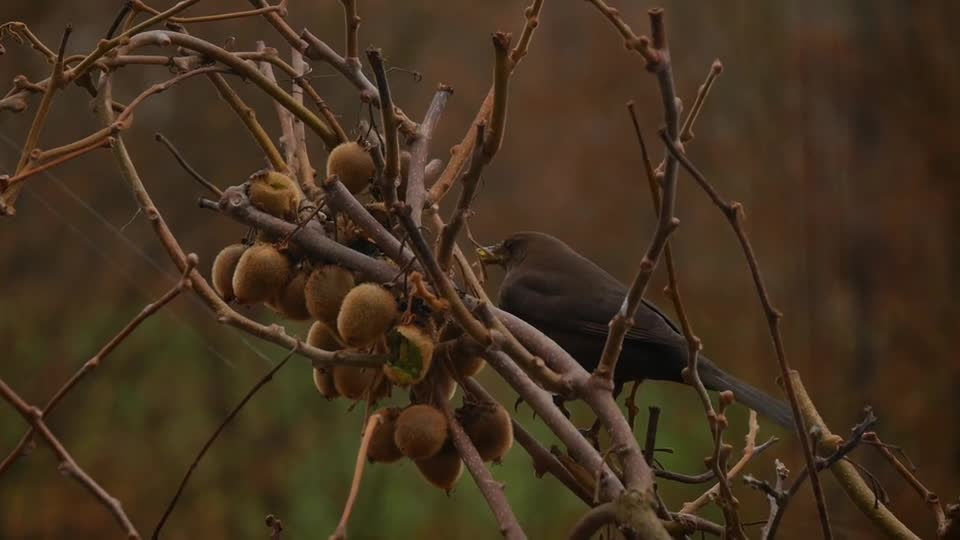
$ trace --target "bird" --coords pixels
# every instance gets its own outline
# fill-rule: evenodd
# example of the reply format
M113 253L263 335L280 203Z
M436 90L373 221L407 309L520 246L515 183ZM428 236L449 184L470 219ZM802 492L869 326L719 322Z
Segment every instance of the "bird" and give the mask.
M497 244L476 249L483 265L500 265L506 270L499 292L498 303L500 308L528 322L556 342L590 373L596 368L609 332L608 323L620 309L628 288L596 264L556 237L540 232L525 231L513 234ZM618 395L626 382L645 380L683 382L682 371L687 366L688 344L677 325L654 304L642 299L625 337L614 375L614 396ZM706 389L714 391L732 391L736 401L785 428L793 428L793 416L788 405L724 371L704 355L699 355L698 372Z

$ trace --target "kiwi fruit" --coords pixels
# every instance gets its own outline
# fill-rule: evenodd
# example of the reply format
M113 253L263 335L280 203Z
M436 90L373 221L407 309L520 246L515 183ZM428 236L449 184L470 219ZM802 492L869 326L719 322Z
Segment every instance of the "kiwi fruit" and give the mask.
M365 398L372 403L380 400L388 394L390 387L389 383L382 377L379 369L338 365L333 367L332 374L334 387L339 394L351 400L357 400ZM371 387L376 381L375 386Z
M309 274L306 269L301 268L300 270L294 273L292 278L283 286L275 298L268 302L268 306L276 310L290 320L306 320L310 318L310 314L306 306L304 290L307 279Z
M381 286L371 283L364 283L351 289L343 299L337 319L337 328L340 335L348 345L358 347L367 346L374 342L388 331L398 315L397 301L391 293Z
M396 421L400 413L400 409L394 407L381 410L378 414L381 414L382 421L375 426L373 434L371 436L367 450L367 457L371 462L386 463L391 463L396 461L403 457L394 440L394 436L396 425Z
M456 392L457 384L446 369L445 370L441 364L437 364L428 371L428 376L418 383L414 383L411 389L411 395L417 402L434 402L442 398L448 400L452 399Z
M361 192L369 185L370 180L375 174L376 170L372 158L363 146L356 142L347 142L339 145L330 152L327 162L327 176L337 175L339 179L350 192L354 194Z
M327 367L321 368L314 367L313 370L313 380L316 388L323 397L329 400L335 399L340 395L335 386L331 368Z
M243 252L237 264L232 281L232 286L235 297L241 304L248 304L265 301L275 297L290 279L292 270L290 261L274 247L268 244L256 244Z
M217 255L212 265L211 276L212 283L214 288L224 301L230 302L235 298L233 286L233 277L239 260L248 247L243 244L232 244L222 249Z
M348 269L334 265L325 265L314 269L307 279L304 290L306 307L310 315L320 321L324 321L333 327L336 323L338 314L344 299L354 287L355 283L353 275Z
M316 321L311 326L308 332L307 340L308 344L317 348L329 351L341 350L342 346L335 332L327 323L320 321Z
M397 420L395 434L395 442L397 446L404 455L415 460L424 459L434 456L440 451L447 439L448 431L447 421L443 413L437 408L431 405L423 404L416 404L408 407L402 411Z
M292 220L296 218L302 195L298 186L292 178L276 171L264 170L253 174L249 179L248 195L252 204L257 208L278 218Z
M468 401L457 412L457 418L467 435L473 443L483 461L490 461L499 462L512 446L513 442L513 428L510 415L504 407L497 403Z
M423 478L433 485L449 493L456 484L461 476L463 469L463 463L456 449L451 443L447 443L438 453L431 457L415 461L415 465Z
M462 378L475 376L484 367L485 363L484 359L480 356L469 356L461 354L451 354L449 364L452 369L456 371L457 375ZM453 324L447 324L441 333L440 341L452 340L458 338L463 332L461 328Z
M400 325L391 330L388 336L388 342L390 349L390 360L382 367L387 378L394 384L404 386L422 381L426 376L432 363L434 344L430 335L419 327L412 325Z

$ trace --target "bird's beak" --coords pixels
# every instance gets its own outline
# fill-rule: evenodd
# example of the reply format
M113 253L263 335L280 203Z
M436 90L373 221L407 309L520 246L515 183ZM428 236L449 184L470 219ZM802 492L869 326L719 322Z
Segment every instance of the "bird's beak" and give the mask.
M476 250L478 256L482 264L487 265L503 265L506 259L503 247L503 243L499 241L499 243L483 247L477 247Z

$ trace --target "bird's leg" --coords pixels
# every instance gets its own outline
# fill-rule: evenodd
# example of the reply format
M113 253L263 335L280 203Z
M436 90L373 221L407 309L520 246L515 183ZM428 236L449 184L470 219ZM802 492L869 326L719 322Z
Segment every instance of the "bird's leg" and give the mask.
M626 401L626 406L628 413L628 421L632 431L634 429L636 416L638 415L639 409L636 404L636 396L639 386L643 379L636 379L633 384L629 395Z

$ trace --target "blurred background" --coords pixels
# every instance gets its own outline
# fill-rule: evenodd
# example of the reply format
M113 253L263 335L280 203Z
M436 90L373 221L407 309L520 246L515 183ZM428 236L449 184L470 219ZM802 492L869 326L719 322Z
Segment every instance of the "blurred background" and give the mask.
M788 354L830 426L841 435L859 420L864 404L875 407L882 439L905 448L929 487L948 501L960 494L960 368L955 349L959 312L955 291L960 272L960 167L955 131L960 122L960 42L951 24L960 14L957 2L817 2L664 2L678 92L688 107L715 57L725 64L687 148L692 159L727 197L745 203L749 231L774 302L785 314L783 329ZM586 3L547 1L529 54L512 77L505 145L486 172L471 228L480 242L493 242L518 229L539 229L559 236L624 281L630 280L653 228L652 206L625 103L635 99L654 159L662 156L655 132L663 122L655 82L599 13ZM106 152L88 155L29 181L14 217L0 223L0 377L38 406L148 302L167 290L177 276ZM198 301L184 295L147 322L65 400L49 422L80 464L122 502L144 535L152 529L197 450L230 409L285 352L218 324ZM165 530L165 538L266 538L265 514L278 514L289 538L322 537L334 529L349 488L363 412L318 396L305 361L286 366L231 423L200 465ZM440 81L456 88L431 145L436 158L461 139L489 86L493 59L489 36L495 29L520 33L526 1L396 2L362 1L360 44L383 47L390 66L422 72L421 82L400 69L390 72L398 104L419 120ZM244 235L241 226L195 207L200 190L152 138L157 130L171 138L197 170L224 186L238 183L265 164L253 142L207 80L197 77L143 104L124 138L156 202L186 250L198 253L205 273L218 249ZM775 356L747 268L734 236L709 200L682 174L674 245L685 302L708 355L732 373L777 394ZM352 538L494 538L496 525L471 480L465 477L449 496L425 484L410 462L368 468L350 531ZM0 538L110 538L121 536L110 515L76 484L59 474L50 452L42 446L0 478ZM516 447L495 471L530 538L562 538L586 507L551 478L535 479L527 455ZM659 445L675 449L660 459L670 469L699 473L711 444L698 402L691 390L667 383L645 383L639 393L642 431L648 404L663 407ZM73 23L69 53L87 52L104 35L120 5L118 0L66 1L0 2L0 21L21 20L54 49L66 23ZM933 537L934 519L926 506L871 448L859 448L852 457L881 480L895 513L924 537ZM74 140L98 128L86 93L75 86L59 94L40 144L47 148ZM191 32L218 44L235 35L237 50L252 50L258 38L288 55L288 47L264 20L257 18L194 26ZM289 20L341 49L344 29L338 1L291 2ZM349 129L366 115L353 89L326 65L315 64L313 83ZM826 474L826 494L838 538L873 538L877 534ZM44 79L50 70L38 53L8 40L0 65L0 81ZM0 114L0 172L12 173L39 97L25 114ZM763 422L759 438L776 435L784 440L750 464L749 472L772 480L775 456L799 473L803 462L791 435ZM819 534L816 515L805 487L787 512L782 538L807 538ZM124 68L116 78L116 98L123 102L168 75L164 67ZM229 78L273 134L279 134L272 104L251 85ZM0 406L0 452L13 448L26 428L19 415ZM766 498L736 482L745 522L767 517ZM655 3L614 1L637 33L647 33L646 11ZM701 489L662 482L661 492L672 509L697 496ZM204 0L187 12L191 15L248 9L246 1ZM547 445L557 442L525 406L517 418ZM737 408L727 440L740 448L747 415ZM515 398L489 369L480 378L507 404ZM649 296L672 314L660 272ZM313 165L323 168L323 146L312 138ZM573 408L578 424L592 421L583 408ZM273 320L266 310L249 310L258 320ZM306 325L289 324L288 332L304 333Z

